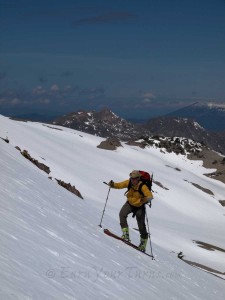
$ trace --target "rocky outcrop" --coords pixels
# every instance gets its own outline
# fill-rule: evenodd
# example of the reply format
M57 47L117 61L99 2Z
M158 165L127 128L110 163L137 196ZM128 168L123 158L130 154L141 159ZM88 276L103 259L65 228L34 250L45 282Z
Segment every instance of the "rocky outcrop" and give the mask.
M23 150L21 153L24 157L30 161L40 169L47 173L48 175L50 172L50 168L44 164L39 162L39 161L31 157L27 150Z
M61 186L66 189L70 192L74 194L80 198L83 199L82 195L81 194L75 187L76 186L73 186L69 183L65 183L64 181L57 179L56 180L60 186Z
M27 150L25 150L21 151L21 150L17 145L15 148L20 151L21 154L27 159L30 161L36 166L40 169L48 174L50 173L50 168L44 164L39 162L39 161L31 157ZM65 183L65 182L59 179L56 179L57 183L61 186L77 196L82 199L84 199L83 198L80 192L73 186L69 183ZM52 179L52 177L49 177L49 179Z
M202 144L186 138L176 137L167 137L158 135L154 135L154 136L149 137L139 141L139 145L143 146L145 141L145 146L149 145L150 146L155 146L156 148L160 148L165 150L166 152L171 153L173 152L177 154L181 154L184 155L188 153L198 153L202 151L203 144L202 146Z
M8 137L4 138L1 137L1 139L7 143L9 143L9 141Z
M119 139L113 138L110 138L106 139L107 140L101 142L97 147L98 148L99 148L107 150L116 150L118 147L122 147L121 142L120 143Z
M176 117L166 116L158 117L150 120L146 123L142 125L145 129L149 131L153 134L168 136L181 136L198 142L203 143L208 147L214 150L225 154L225 132L212 132L206 129L193 119L189 118Z
M164 186L163 185L161 182L153 180L153 183L162 188L165 190L169 190L170 189ZM153 190L153 192L154 192L154 191Z
M187 155L188 159L195 160L202 160L203 162L203 167L211 169L216 169L216 171L205 174L205 175L209 177L220 181L224 183L225 183L225 168L224 166L225 162L225 158L218 153L209 149L206 147L202 147L202 151L198 153L191 153Z

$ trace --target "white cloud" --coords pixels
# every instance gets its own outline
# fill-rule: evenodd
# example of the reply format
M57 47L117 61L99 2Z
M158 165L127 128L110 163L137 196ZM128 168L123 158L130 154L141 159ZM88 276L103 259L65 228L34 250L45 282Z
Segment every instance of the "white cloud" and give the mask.
M2 98L0 100L0 105L6 103L6 99Z
M21 103L20 99L16 98L13 98L10 102L11 105L17 105Z
M154 94L151 92L147 92L143 94L143 97L147 99L155 99L156 98Z
M152 101L152 99L150 98L144 98L142 102L145 103L151 103Z
M17 105L21 103L21 100L19 98L15 97L16 98L9 99L1 98L0 101L0 105L8 104L9 105Z
M59 86L56 84L55 84L51 86L50 89L52 92L58 92L59 90Z
M209 102L208 105L210 108L216 107L214 108L220 108L224 109L225 108L225 104L219 103Z
M66 85L64 89L64 91L70 91L74 88L70 85Z
M33 89L32 93L38 95L45 93L47 91L41 86L37 86L37 87Z
M42 104L47 105L51 103L51 100L46 98L44 99L39 99L38 103Z
M152 102L152 100L153 100L157 97L151 92L146 92L142 94L143 99L142 103L143 103L147 104Z

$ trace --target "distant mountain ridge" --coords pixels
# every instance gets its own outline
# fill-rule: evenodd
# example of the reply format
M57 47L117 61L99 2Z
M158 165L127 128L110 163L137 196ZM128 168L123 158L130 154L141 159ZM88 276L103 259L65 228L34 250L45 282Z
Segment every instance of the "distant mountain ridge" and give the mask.
M141 137L146 137L154 135L161 135L171 137L177 136L191 139L195 141L203 143L213 150L223 153L225 153L225 132L212 133L200 125L193 119L177 117L167 116L151 119L144 124L139 124L139 125L129 122L113 113L110 109L104 109L99 112L91 111L90 112L84 111L74 112L56 119L52 123L56 125L60 125L106 138L117 138L124 141L130 141L139 139Z
M191 118L197 121L202 126L206 129L213 131L225 131L225 104L219 104L208 102L210 103L205 103L195 102L195 103L180 109L172 112L166 115L166 116Z
M105 108L98 112L94 111L82 111L74 112L65 115L56 119L51 123L67 127L81 131L89 133L93 135L104 137L114 137L118 138L122 140L130 140L135 139L144 134L149 135L148 130L140 127L139 125L129 122L113 113L110 109Z
M153 134L157 134L166 136L171 137L175 136L188 138L193 140L204 144L211 149L225 154L225 132L213 132L209 131L203 127L197 122L193 119L177 117L167 116L163 116L165 117L161 117L150 119L146 124L142 125Z

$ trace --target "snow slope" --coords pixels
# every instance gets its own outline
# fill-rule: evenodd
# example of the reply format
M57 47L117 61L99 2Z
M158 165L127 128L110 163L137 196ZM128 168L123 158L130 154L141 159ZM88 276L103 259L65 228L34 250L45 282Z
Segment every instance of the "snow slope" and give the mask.
M152 148L142 149L125 145L114 152L95 148L103 139L80 132L65 128L37 123L12 121L0 115L0 137L9 139L9 145L0 138L0 202L1 208L0 215L0 299L79 299L169 299L173 300L200 299L223 299L225 291L225 284L224 280L189 265L177 258L177 253L183 251L186 259L205 265L221 272L225 271L225 253L219 250L211 251L198 247L192 240L198 240L225 249L224 231L225 225L224 209L217 200L224 199L225 191L224 184L202 175L213 170L206 170L200 161L188 161L186 157L162 153L157 149ZM154 180L161 182L168 191L154 184L154 205L148 212L154 260L120 242L105 235L99 225L109 187L102 183L111 179L118 181L126 179L132 169L142 169L154 172ZM104 228L109 228L116 233L121 234L118 218L119 209L125 201L124 190L111 190L102 224ZM49 175L40 170L22 156L15 146L28 150L31 156L49 166L52 171ZM84 201L59 186L55 180L49 180L48 176L69 182L81 192ZM137 227L135 220L129 217L132 242L139 243L138 231L131 229ZM191 183L195 183L213 191L214 195L210 195L194 187Z

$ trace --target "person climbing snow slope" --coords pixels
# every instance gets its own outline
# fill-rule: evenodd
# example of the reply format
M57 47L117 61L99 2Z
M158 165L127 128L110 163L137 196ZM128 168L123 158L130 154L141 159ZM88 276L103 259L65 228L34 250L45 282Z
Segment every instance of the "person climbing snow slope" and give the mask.
M122 230L122 238L127 241L130 241L129 231L129 227L127 222L127 218L130 213L133 213L133 217L136 216L136 218L140 234L140 241L139 250L145 252L148 239L148 233L146 229L145 218L146 212L145 208L145 204L150 203L151 205L151 200L153 199L153 195L150 188L142 180L142 171L134 170L130 174L130 179L117 183L112 180L107 184L112 188L119 189L127 188L128 189L126 193L127 201L122 207L119 214L120 221L120 225Z

